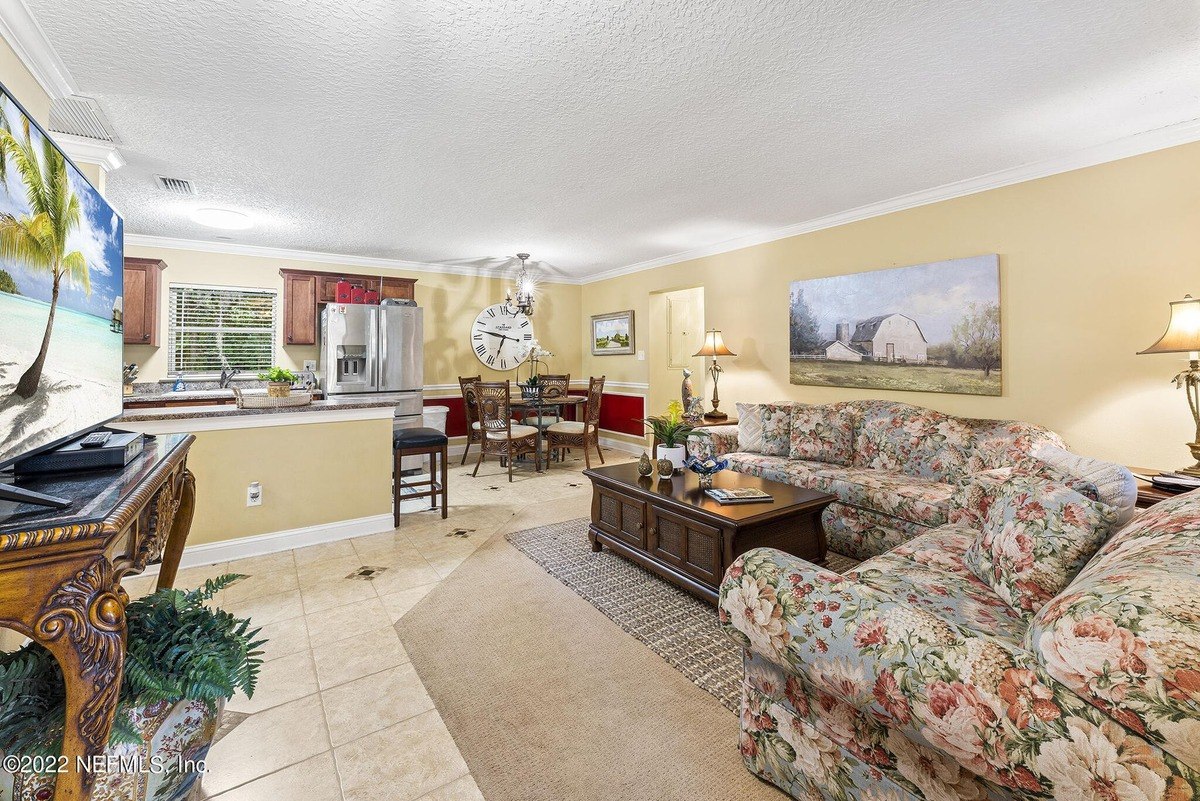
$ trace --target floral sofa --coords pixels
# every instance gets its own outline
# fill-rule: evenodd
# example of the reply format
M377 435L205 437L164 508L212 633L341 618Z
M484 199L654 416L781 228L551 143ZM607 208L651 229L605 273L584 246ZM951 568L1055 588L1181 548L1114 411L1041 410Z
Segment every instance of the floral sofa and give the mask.
M1090 801L1178 801L1200 798L1200 490L1159 504L1121 525L1115 509L1094 501L1085 486L1068 478L1033 491L1029 474L977 497L966 520L931 530L840 575L772 549L752 549L730 565L721 590L719 614L724 631L746 650L740 749L749 770L799 799L1082 799ZM1019 576L992 569L991 562L1008 558ZM1059 588L1053 595L1029 593L1030 585ZM1005 556L1031 538L1033 552ZM1002 589L1032 601L1016 604ZM1032 559L1038 543L1050 546Z
M937 527L955 521L976 480L1005 469L1043 447L1063 447L1062 439L1047 429L1027 423L959 418L928 409L890 401L852 401L820 405L795 403L737 404L739 424L697 429L689 439L689 451L695 455L727 456L734 471L824 491L839 498L824 511L823 522L830 549L861 560L876 556Z

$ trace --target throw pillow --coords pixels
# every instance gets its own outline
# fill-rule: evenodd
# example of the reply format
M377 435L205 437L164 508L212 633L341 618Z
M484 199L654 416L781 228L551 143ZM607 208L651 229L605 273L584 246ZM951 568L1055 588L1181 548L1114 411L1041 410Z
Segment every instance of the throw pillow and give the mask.
M792 412L789 455L790 459L818 461L841 465L850 465L853 457L854 433L854 420L849 408L843 402L797 408Z
M763 414L766 404L735 403L738 424L738 450L742 452L761 453L763 445L762 439L763 425Z
M790 441L793 412L805 407L790 403L771 403L763 404L762 419L762 453L766 455L788 457L791 445Z
M1052 468L1017 468L1013 470L1008 479L994 488L983 521L983 527L964 557L965 564L1014 609L1028 618L1064 589L1105 541L1118 515L1117 509L1089 497L1052 476Z
M1136 511L1137 481L1131 472L1124 466L1071 452L1055 445L1045 444L1033 451L1033 457L1062 472L1088 483L1095 488L1097 499L1118 509L1118 518L1115 525L1119 526L1128 521Z

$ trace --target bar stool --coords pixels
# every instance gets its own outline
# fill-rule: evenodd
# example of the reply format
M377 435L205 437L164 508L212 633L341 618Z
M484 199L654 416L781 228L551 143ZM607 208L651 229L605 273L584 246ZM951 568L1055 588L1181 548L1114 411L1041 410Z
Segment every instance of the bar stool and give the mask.
M441 518L447 518L447 499L448 477L447 469L448 439L445 434L433 428L419 427L397 430L393 435L394 477L394 525L398 528L400 524L400 500L411 500L426 497L431 499L431 509L437 508L439 494L441 499ZM401 461L404 456L426 456L430 458L429 480L407 483L401 479ZM420 491L404 495L402 490L416 487L429 487ZM435 480L440 465L440 482Z

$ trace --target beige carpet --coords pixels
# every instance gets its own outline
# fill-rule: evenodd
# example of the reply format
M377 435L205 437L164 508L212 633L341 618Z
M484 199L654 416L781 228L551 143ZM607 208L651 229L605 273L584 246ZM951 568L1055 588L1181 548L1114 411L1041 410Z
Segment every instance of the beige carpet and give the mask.
M751 776L743 766L737 750L738 718L712 697L505 541L504 533L553 521L517 516L402 618L395 628L487 801L640 801L764 799L772 801L786 797Z

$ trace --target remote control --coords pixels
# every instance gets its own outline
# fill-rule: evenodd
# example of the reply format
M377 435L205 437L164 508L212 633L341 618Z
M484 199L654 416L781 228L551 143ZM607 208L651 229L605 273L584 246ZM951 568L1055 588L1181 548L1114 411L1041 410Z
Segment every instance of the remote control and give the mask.
M94 432L84 437L79 443L81 448L93 448L100 447L107 443L111 436L111 432Z

